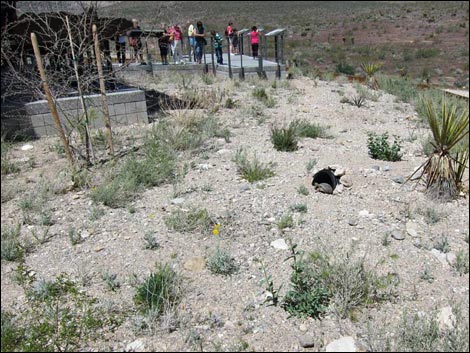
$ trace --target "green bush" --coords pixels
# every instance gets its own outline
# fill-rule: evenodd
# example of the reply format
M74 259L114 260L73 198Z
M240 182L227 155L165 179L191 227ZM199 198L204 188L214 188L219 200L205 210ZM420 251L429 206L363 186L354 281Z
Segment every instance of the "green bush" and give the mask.
M21 229L21 225L19 222L15 227L11 228L7 226L2 225L1 236L1 260L14 261L20 260L23 257L24 253L23 247L21 245L19 239Z
M10 153L11 145L6 142L2 139L1 144L1 174L3 175L7 174L16 173L20 171L20 170L19 166L10 160L9 151Z
M409 103L413 102L417 98L418 94L417 88L415 86L412 82L404 78L394 77L390 77L378 75L378 79L379 87L384 91L390 94L397 96L402 102Z
M287 127L276 128L278 127L273 127L271 130L271 140L276 150L280 151L289 152L294 151L298 149L298 136L296 128L291 125Z
M265 164L260 162L255 155L253 160L249 161L247 158L246 152L239 148L236 153L234 160L235 164L236 162L238 172L242 175L242 177L251 183L269 178L270 177L274 176L274 172L271 168L273 167L272 163Z
M297 119L297 120L292 121L288 128L295 129L296 133L299 137L306 138L313 138L311 139L320 138L324 138L328 137L326 132L326 128L318 124L311 123L303 119Z
M226 276L231 275L235 273L240 269L232 255L226 250L221 249L217 248L213 255L208 259L207 266L212 273Z
M336 73L339 73L349 75L353 75L355 74L355 70L354 66L351 65L343 62L341 62L337 64L335 69Z
M169 311L173 311L180 302L182 298L181 280L178 274L168 265L163 265L159 264L156 271L150 274L138 288L134 298L135 303L138 305L143 312L152 312L158 315L162 315Z
M206 209L191 209L188 213L178 209L171 212L171 214L164 219L165 225L169 228L182 233L195 231L206 232L210 230L214 222Z
M396 136L392 146L391 147L388 141L388 133L386 132L378 137L376 133L368 133L368 144L369 154L373 159L377 159L387 161L400 161L402 156L400 152L401 146Z

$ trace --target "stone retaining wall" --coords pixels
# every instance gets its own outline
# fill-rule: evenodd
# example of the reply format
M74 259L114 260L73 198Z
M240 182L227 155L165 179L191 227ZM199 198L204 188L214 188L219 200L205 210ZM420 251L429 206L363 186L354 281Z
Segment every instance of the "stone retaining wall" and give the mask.
M146 100L144 91L132 89L133 90L124 90L107 94L107 101L112 127L118 125L127 125L139 123L147 124L148 120ZM25 109L27 114L30 118L33 131L37 137L56 134L55 125L46 100L42 100L26 104ZM61 121L66 128L70 128L82 112L80 99L78 97L58 98L57 107ZM91 120L90 125L93 128L99 128L104 127L104 120L102 110L100 95L84 96Z

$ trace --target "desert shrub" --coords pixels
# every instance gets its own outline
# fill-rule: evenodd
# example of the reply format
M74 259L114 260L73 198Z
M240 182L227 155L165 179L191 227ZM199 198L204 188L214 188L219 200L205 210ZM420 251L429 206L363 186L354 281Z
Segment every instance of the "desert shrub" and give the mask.
M310 173L315 166L316 164L317 166L317 161L314 157L313 159L309 160L306 165L306 171Z
M365 105L366 99L364 96L358 95L357 96L353 96L350 100L350 103L355 106L359 108L360 108Z
M457 273L462 276L469 273L469 253L464 251L465 250L459 250L456 255L456 260L453 266Z
M143 239L144 241L144 247L145 249L154 250L159 248L161 246L160 245L154 232L146 232L144 235Z
M400 161L402 156L400 152L401 146L396 136L392 146L391 147L388 141L388 133L386 132L379 136L375 133L368 133L368 144L369 154L372 158L381 160L390 161Z
M106 285L107 289L113 292L114 292L121 287L121 283L117 280L117 274L107 272L102 274L102 278L104 282Z
M212 225L214 222L206 209L198 209L194 208L186 212L179 209L172 211L170 215L165 218L164 221L167 227L174 230L182 233L189 232L197 231L202 232L206 232L210 230Z
M237 166L237 170L242 177L251 183L269 178L270 177L274 176L274 172L272 169L273 166L272 163L265 164L260 162L255 155L252 161L248 160L247 155L245 151L239 148L236 153L234 160Z
M402 101L406 103L411 103L418 95L417 89L412 82L404 78L392 77L382 76L378 75L377 79L380 87L383 91L396 96Z
M302 185L298 187L297 192L302 195L307 196L309 195L309 191L307 187L304 185Z
M294 151L298 149L298 136L297 131L295 127L291 125L287 127L282 127L280 128L276 127L272 127L271 132L271 140L276 150L280 151L289 152Z
M85 239L81 236L81 235L74 227L70 227L68 231L68 237L70 241L71 245L73 245L73 246L84 242Z
M443 236L441 236L434 242L433 247L435 249L441 252L446 253L450 252L450 245L447 237Z
M2 139L1 144L1 174L3 175L7 174L16 173L20 171L20 170L19 166L15 163L11 161L10 157L10 153L11 145Z
M228 251L223 249L217 248L215 252L209 257L207 264L208 269L213 273L222 275L226 276L231 275L235 273L240 269L234 258Z
M19 223L14 227L2 226L1 233L1 259L9 261L16 261L21 259L24 255L24 251L19 240L20 233L21 229L21 224Z
M294 221L292 215L288 213L288 214L283 215L280 219L277 224L279 230L281 230L281 231L287 228L293 228L294 226Z
M320 125L315 123L311 123L305 120L301 119L297 119L290 123L289 128L295 129L296 133L299 137L316 139L314 138L324 138L328 137L326 132L326 128Z
M114 318L106 315L96 304L96 299L89 296L64 274L51 281L36 280L34 273L20 265L17 273L28 300L25 308L14 320L14 326L10 317L2 315L2 351L4 347L4 333L6 337L6 345L15 342L14 351L36 351L40 352L57 351L75 351L86 347L93 340L102 334L100 330L106 326L113 327L117 322ZM4 329L4 321L6 325L6 333Z
M134 298L135 302L143 312L151 312L160 316L164 314L168 311L173 311L180 302L182 298L182 284L179 275L168 265L164 265L158 264L155 272L151 273L137 288Z
M252 94L254 97L266 105L266 107L270 108L274 107L276 103L274 99L268 95L264 87L257 87L253 90Z
M293 212L306 213L308 209L306 204L295 204L290 206L290 210Z
M396 351L409 352L464 352L469 350L469 339L468 341L469 330L468 317L466 318L456 309L456 321L452 330L441 330L437 319L435 313L424 313L421 315L416 314L412 315L405 313L402 318L401 322L395 333L395 339Z
M439 49L435 48L420 48L416 50L415 54L415 58L419 59L422 58L430 58L438 56L440 52Z
M135 156L127 158L119 169L113 173L110 173L107 179L104 183L93 189L91 196L93 201L102 203L107 206L115 208L123 207L139 193L146 188L157 186L170 181L174 178L176 167L176 155L168 146L156 140L148 140L144 148L146 154L144 159L138 161Z
M339 73L349 75L353 75L355 74L355 70L354 66L344 62L341 62L337 64L335 69L336 73Z

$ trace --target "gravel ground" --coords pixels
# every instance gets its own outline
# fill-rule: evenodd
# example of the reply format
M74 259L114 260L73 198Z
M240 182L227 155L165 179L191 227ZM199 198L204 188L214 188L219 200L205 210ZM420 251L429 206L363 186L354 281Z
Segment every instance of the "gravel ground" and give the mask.
M153 351L228 350L245 349L259 351L324 351L327 344L344 336L353 336L358 350L367 350L368 326L389 328L398 323L404 312L429 312L464 301L464 311L468 316L469 274L459 276L451 265L429 250L439 238L446 236L453 254L463 249L468 255L469 201L468 194L448 203L439 203L428 199L419 185L397 183L394 179L410 175L424 160L420 141L428 134L410 105L398 102L394 96L382 93L377 102L370 101L362 108L340 103L342 96L350 97L356 93L353 85L342 82L315 81L303 77L267 90L276 100L275 108L263 108L266 119L252 117L248 106L259 104L251 94L253 82L249 81L237 87L230 83L216 82L211 88L225 87L239 104L237 109L220 109L216 115L233 134L229 141L214 139L215 148L205 156L192 156L193 165L178 188L178 196L172 184L146 190L132 205L135 212L131 213L128 208L114 209L93 205L87 190L55 194L46 204L52 211L51 240L26 256L26 264L41 278L53 278L63 271L78 279L87 279L86 291L111 307L124 313L124 322L115 332L107 334L83 350L140 350ZM291 318L282 308L263 305L265 288L260 285L262 274L258 260L264 263L276 286L283 284L281 295L288 290L291 270L288 250L275 249L270 243L279 238L291 241L307 252L319 251L340 259L350 253L354 257L365 257L365 263L381 274L394 273L400 278L395 300L360 309L352 319L339 319L332 311L322 320ZM152 335L134 330L136 317L132 276L143 278L153 270L156 262L168 263L184 277L185 296L178 310L179 326L174 332L162 331ZM66 160L49 150L57 139L47 138L27 143L34 147L28 151L21 150L22 144L13 145L12 160L22 165L20 174L2 176L2 193L8 193L12 199L1 203L2 228L21 222L22 215L18 202L30 191L38 187L41 176L54 185L65 183L59 172L66 167ZM328 126L330 138L302 139L296 152L277 152L270 141L270 127L287 123L298 118ZM206 209L221 224L219 236L208 232L180 233L167 228L163 220L174 209L189 209L193 206ZM218 246L229 249L240 266L239 272L229 277L214 275L207 269L192 271L185 264L193 257L209 257ZM275 176L252 185L239 176L233 158L240 146L264 162L275 162ZM367 135L369 131L399 136L402 140L403 161L388 162L371 159L368 155ZM352 186L332 195L315 192L311 183L314 172L331 165L338 165L344 168ZM15 311L24 305L25 295L12 279L17 263L1 261L2 310ZM306 204L307 213L293 213L295 227L279 231L277 223L293 204ZM115 273L122 286L116 293L107 290L100 274ZM144 250L143 235L150 231L154 232L161 247L155 250ZM87 238L83 243L72 246L67 236L71 226ZM45 227L24 224L21 231L22 239L30 238L32 230L40 231ZM383 245L383 235L396 230L403 240L391 238L388 246ZM419 278L426 269L431 269L434 280L431 284ZM440 216L434 224L424 215L429 208ZM311 336L313 348L303 348L300 337ZM94 221L91 215L96 206L103 209L103 215ZM311 194L305 197L296 191L300 185L306 186ZM309 173L305 165L314 158L318 163ZM148 127L133 127L120 132L144 130ZM32 158L36 162L32 169L26 162ZM161 88L163 83L154 84L148 88Z

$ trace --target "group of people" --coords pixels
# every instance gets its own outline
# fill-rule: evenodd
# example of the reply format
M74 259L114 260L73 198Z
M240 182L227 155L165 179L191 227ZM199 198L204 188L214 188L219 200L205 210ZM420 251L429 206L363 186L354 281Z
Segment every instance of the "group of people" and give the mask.
M162 25L163 31L162 35L159 37L158 44L163 65L169 65L168 56L171 52L174 64L184 63L182 57L183 39L184 35L180 25L177 23L169 27ZM133 19L133 28L125 33L115 33L115 43L117 55L117 59L120 64L125 64L126 35L127 35L129 44L133 49L135 59L140 60L141 65L146 63L143 61L142 44L141 38L142 32L137 20ZM190 57L200 65L207 44L206 35L206 31L201 21L198 21L195 26L189 21L187 21L187 33ZM230 54L237 55L240 51L238 30L233 27L233 23L229 22L225 30L225 37L228 38ZM214 49L218 64L223 66L223 37L219 32L215 31L209 32L214 39ZM261 33L254 25L249 34L253 59L258 58L259 40Z

